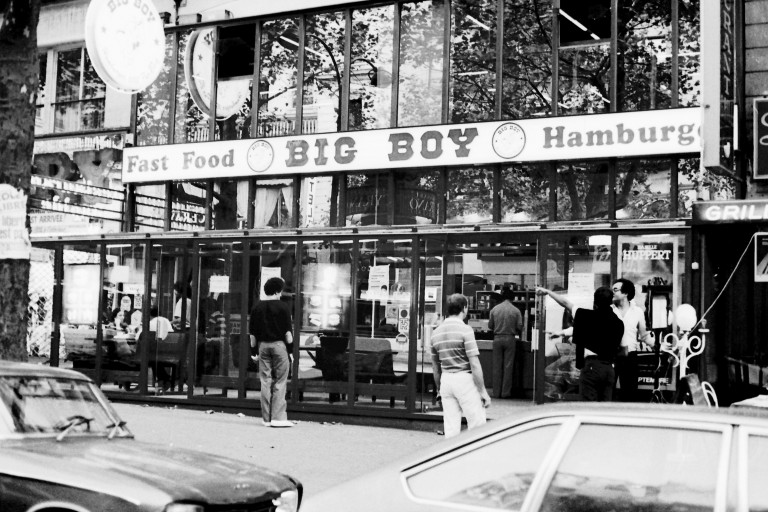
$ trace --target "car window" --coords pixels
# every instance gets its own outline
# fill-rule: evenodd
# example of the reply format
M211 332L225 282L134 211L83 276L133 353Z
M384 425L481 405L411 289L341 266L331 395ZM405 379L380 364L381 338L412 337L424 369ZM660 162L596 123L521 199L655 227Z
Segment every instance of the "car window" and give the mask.
M631 512L673 511L678 512L702 512L714 509L719 459L722 448L722 433L660 427L591 425L587 424L579 428L559 465L545 496L541 508L542 512L579 511L602 512L614 511Z
M761 435L754 435L749 437L748 450L748 502L750 511L768 511L768 481L768 445L768 437Z
M435 501L465 504L505 510L518 510L522 504L530 485L557 433L561 425L547 425L527 430L479 447L442 462L408 478L407 485L415 497Z

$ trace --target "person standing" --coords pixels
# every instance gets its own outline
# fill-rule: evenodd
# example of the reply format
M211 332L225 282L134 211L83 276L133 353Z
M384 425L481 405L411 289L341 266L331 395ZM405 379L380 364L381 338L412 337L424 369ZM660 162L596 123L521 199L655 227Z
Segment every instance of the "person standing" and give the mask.
M479 359L479 351L472 328L463 322L468 312L468 300L461 294L453 294L447 298L446 305L447 317L433 332L431 350L434 381L442 401L445 438L454 437L460 433L462 414L467 418L468 429L472 429L486 423L485 408L490 405L491 400L485 388L482 370Z
M263 425L274 427L294 427L293 423L287 419L286 387L288 378L290 361L288 349L293 344L293 328L291 314L288 305L280 300L285 283L282 278L274 277L267 280L264 286L265 299L257 301L250 315L249 333L255 337L258 353L261 390L261 410Z
M506 285L502 290L502 302L492 309L489 316L488 328L494 332L492 347L493 352L492 391L493 398L510 398L512 393L514 365L517 341L522 331L522 315L520 311L512 302L514 296L512 290Z
M612 290L607 287L599 287L593 294L593 309L576 308L575 304L566 297L541 287L537 287L536 292L539 296L550 295L557 303L571 312L574 318L573 326L558 332L552 333L554 337L572 335L572 341L577 346L576 367L580 369L580 393L583 399L589 401L611 401L615 379L614 363L621 343L624 330L623 322L612 312Z
M635 295L635 286L631 281L622 278L616 280L612 286L613 298L612 308L617 317L621 319L624 325L624 332L619 353L616 362L616 374L617 380L620 384L620 392L618 396L622 402L637 401L638 375L638 354L641 342L651 346L651 337L646 328L644 311L635 304L631 302Z

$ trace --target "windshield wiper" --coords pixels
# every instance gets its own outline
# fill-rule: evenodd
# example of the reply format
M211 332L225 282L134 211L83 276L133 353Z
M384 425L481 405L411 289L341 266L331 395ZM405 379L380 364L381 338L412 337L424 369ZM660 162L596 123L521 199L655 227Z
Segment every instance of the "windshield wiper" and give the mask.
M113 439L119 429L122 430L125 425L126 425L126 421L121 420L115 423L107 425L108 426L106 427L111 429L109 433L107 438L109 440Z
M90 422L94 420L81 415L73 415L58 423L53 427L57 430L61 430L60 434L56 438L57 441L62 441L67 434L75 427L86 423L86 429L90 430Z

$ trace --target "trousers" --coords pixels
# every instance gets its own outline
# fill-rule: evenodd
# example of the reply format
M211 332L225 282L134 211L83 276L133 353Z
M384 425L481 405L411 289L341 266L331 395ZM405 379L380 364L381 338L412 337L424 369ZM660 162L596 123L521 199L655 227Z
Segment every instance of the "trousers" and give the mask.
M492 378L492 393L494 398L510 398L512 393L513 381L513 374L515 359L516 347L516 343L514 335L495 335L492 344L493 363Z
M587 358L581 371L580 376L580 390L582 398L586 401L611 401L615 377L615 371L612 363L596 359Z
M286 390L289 371L289 358L286 346L281 340L277 342L260 342L259 347L259 373L261 388L261 409L262 419L266 422L278 420L287 420Z
M446 438L453 437L460 433L462 414L467 420L468 429L471 429L486 423L486 415L480 394L475 385L472 374L468 372L443 372L440 377L440 395L442 400L443 412L444 433Z

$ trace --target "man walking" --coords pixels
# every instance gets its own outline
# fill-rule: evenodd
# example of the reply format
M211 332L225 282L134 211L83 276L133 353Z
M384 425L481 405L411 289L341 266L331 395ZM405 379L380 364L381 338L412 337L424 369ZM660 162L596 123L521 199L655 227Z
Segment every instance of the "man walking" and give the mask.
M552 333L554 337L572 334L573 343L577 345L576 367L580 369L580 392L583 399L589 401L611 401L615 377L614 363L621 343L624 329L623 322L611 311L612 293L608 287L600 287L593 294L593 309L576 308L574 303L564 296L538 286L535 293L540 296L549 294L557 303L571 312L574 318L573 326L559 332Z
M635 286L631 281L622 278L616 280L612 286L613 298L612 310L622 321L624 325L624 332L619 353L616 362L616 376L621 388L619 395L620 401L629 402L637 400L638 376L638 362L637 358L640 345L639 341L651 346L650 335L646 328L644 311L635 304L631 302L635 295Z
M468 312L468 301L464 295L454 294L447 298L446 305L447 317L433 332L431 349L434 380L442 400L443 409L444 431L446 438L458 435L461 429L462 414L466 417L469 430L486 423L485 408L490 405L490 398L485 388L482 370L479 359L479 352L473 330L463 322Z
M513 296L512 290L506 285L502 290L502 302L492 309L489 316L488 328L494 332L492 347L493 354L492 389L493 398L510 398L512 393L514 364L517 341L522 330L522 315L519 309L512 304Z
M288 305L280 301L281 294L284 287L284 280L278 277L274 277L267 280L264 286L265 299L257 302L250 315L249 333L255 337L258 349L260 382L261 386L261 409L263 425L273 427L293 427L293 423L287 419L286 388L290 363L288 349L293 343L291 312Z

